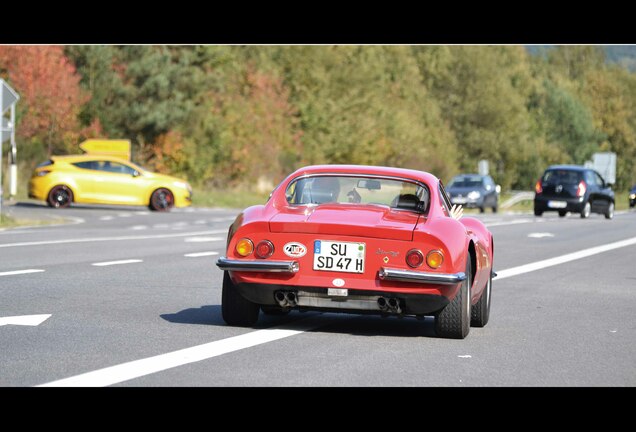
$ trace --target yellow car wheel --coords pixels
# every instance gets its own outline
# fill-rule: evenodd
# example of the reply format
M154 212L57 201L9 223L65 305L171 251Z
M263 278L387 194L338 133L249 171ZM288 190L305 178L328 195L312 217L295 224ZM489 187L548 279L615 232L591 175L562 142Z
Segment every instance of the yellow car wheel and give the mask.
M149 209L156 211L167 211L174 206L174 196L170 190L163 188L161 188L154 191L151 196L150 200Z
M47 198L47 202L50 207L57 208L65 208L69 207L73 200L73 193L67 186L63 185L57 185L52 188L49 193Z

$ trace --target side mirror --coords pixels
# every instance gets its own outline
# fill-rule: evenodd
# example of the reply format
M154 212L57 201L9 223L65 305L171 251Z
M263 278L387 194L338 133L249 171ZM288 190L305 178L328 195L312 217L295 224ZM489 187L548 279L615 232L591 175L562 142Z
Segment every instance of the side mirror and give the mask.
M501 186L500 185L496 185L496 189L495 187L497 194L500 194L501 190Z
M139 171L135 170L134 172L133 170L132 177L137 177L141 175Z

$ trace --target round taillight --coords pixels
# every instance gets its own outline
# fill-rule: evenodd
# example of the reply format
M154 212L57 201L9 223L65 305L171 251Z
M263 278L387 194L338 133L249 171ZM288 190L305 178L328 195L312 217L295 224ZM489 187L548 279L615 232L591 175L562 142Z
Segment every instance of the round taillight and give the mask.
M414 249L407 251L406 258L406 264L413 268L419 267L423 262L424 261L424 257L421 251Z
M262 241L258 243L255 249L255 255L260 258L267 258L271 256L273 254L274 250L274 245L268 240L262 240Z
M537 194L541 194L542 192L542 187L541 180L538 180L535 185L535 191Z
M442 265L443 261L443 255L441 251L439 250L432 250L427 254L426 259L427 265L433 269L437 269L438 268Z
M241 238L241 239L237 241L235 249L238 254L244 257L249 255L253 252L254 248L253 242L250 239L246 238Z

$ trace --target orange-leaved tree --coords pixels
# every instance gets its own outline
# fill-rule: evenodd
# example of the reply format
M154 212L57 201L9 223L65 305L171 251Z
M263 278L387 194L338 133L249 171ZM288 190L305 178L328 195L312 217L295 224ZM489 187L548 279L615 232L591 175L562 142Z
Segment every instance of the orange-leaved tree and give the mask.
M78 114L81 108L90 98L90 94L82 90L79 85L80 78L71 62L65 57L62 46L10 46L0 46L0 73L20 95L20 101L17 106L16 135L17 140L32 147L37 147L49 154L76 152L78 143L82 138L97 136L100 128L97 122L86 128L82 128L78 119Z

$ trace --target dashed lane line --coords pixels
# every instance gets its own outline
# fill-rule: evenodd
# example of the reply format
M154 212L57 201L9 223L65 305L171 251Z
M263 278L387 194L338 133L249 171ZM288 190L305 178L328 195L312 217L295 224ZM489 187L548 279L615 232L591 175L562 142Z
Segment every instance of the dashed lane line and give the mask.
M97 266L103 266L120 265L125 264L138 263L143 262L143 260L137 259L129 259L127 260L110 261L106 262L93 263L90 265Z
M18 270L14 271L0 272L0 276L7 276L16 275L27 274L34 273L43 272L46 270L40 269L27 269L23 270Z
M0 244L0 248L36 246L62 244L83 243L114 241L141 240L158 239L182 237L227 233L227 229L221 230L214 230L195 232L188 232L167 234L147 235L118 236L108 237L79 238L59 240L41 241L24 242ZM219 240L225 240L225 238L218 237Z
M206 252L190 253L183 255L186 257L197 257L210 256L219 255L219 253L217 252L209 251L211 252Z

